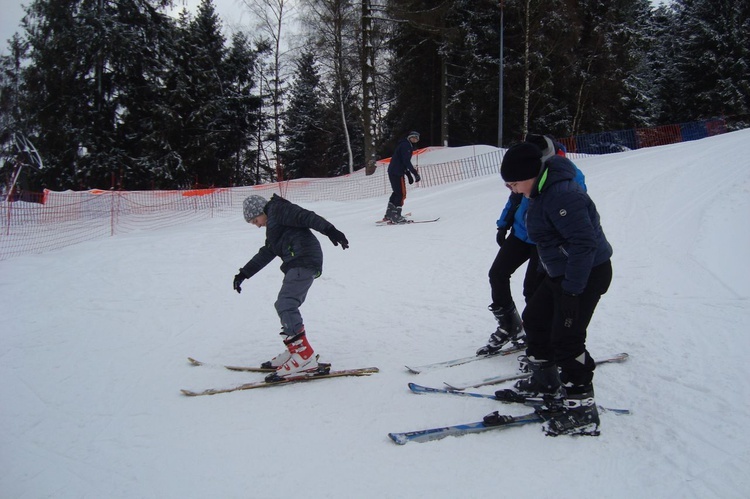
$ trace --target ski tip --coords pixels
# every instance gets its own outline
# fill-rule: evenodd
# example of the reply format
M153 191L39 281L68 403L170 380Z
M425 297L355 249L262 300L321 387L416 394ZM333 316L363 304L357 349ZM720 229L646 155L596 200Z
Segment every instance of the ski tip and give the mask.
M421 372L419 369L410 367L411 366L405 366L406 369L410 372L414 374L420 374Z
M190 390L184 389L180 389L181 393L186 396L190 396L190 397L198 395L196 392Z
M603 407L600 406L599 409L603 412L607 412L612 413L619 416L622 415L632 415L632 411L628 409L613 408Z
M388 437L395 443L399 445L403 445L407 443L407 439L403 434L395 433L388 433Z
M223 367L228 370L238 372L255 372L268 373L275 372L274 368L249 367L241 366L230 366L228 365Z
M459 392L464 390L467 388L465 388L454 386L446 382L443 382L443 383L449 390L453 391L457 391Z
M191 365L199 366L203 364L203 363L191 357L186 358Z
M612 360L616 362L621 362L626 360L629 358L629 354L627 353L620 353L616 355L614 355Z

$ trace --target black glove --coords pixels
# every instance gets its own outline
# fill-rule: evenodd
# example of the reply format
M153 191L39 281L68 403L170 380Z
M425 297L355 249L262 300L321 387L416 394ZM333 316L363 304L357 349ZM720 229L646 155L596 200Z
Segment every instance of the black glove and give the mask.
M497 232L496 239L498 246L502 247L503 243L505 242L507 231L507 229L501 228L498 227Z
M325 235L328 236L332 243L336 246L338 246L340 242L342 249L346 250L349 246L348 241L343 233L334 227L332 227L325 232Z
M564 319L564 327L571 327L574 320L577 319L579 311L579 303L580 299L578 295L563 291L560 300L560 312Z
M410 171L407 170L405 173L406 176L409 184L413 184L414 183L414 179Z
M237 291L237 293L241 293L241 285L244 280L247 279L243 272L242 273L242 269L240 269L239 273L235 275L233 282L233 289Z
M416 170L414 173L414 178L415 182L419 182L421 181L421 177L419 173Z

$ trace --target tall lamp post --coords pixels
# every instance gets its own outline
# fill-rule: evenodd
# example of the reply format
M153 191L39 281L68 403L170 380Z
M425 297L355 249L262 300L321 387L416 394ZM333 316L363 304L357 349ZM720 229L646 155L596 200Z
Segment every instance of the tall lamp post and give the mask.
M499 59L499 103L498 126L498 147L501 148L503 144L503 100L504 64L503 55L504 57L504 0L500 0L499 5L501 13L500 18L500 31L499 36L500 40Z

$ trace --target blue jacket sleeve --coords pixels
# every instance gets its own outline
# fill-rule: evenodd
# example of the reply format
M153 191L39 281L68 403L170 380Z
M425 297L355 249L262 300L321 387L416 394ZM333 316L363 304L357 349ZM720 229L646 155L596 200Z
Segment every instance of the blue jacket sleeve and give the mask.
M512 225L512 215L510 218L510 224L508 220L509 218L509 213L513 208L513 204L510 197L509 197L502 212L501 213L499 218L496 223L498 228L508 230Z
M514 226L516 215L523 201L523 195L519 193L511 193L501 214L499 219L497 221L497 227L508 230Z

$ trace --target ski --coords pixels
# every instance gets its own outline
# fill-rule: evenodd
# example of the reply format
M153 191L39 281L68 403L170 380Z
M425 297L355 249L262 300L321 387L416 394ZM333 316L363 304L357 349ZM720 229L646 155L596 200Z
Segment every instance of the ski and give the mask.
M494 400L506 403L519 403L534 407L544 406L549 402L542 398L526 397L510 390L504 390L504 392L509 392L516 395L505 393L500 399L496 395L459 391L447 389L427 387L413 383L409 383L408 386L412 393L419 394L444 394L464 397L483 398ZM631 410L625 409L620 409L598 406L599 412L610 412L619 415L629 415Z
M426 223L431 223L439 221L440 217L436 218L427 220L415 220L409 219L402 223L395 223L388 220L381 220L374 222L378 226L395 226L415 224Z
M544 417L535 411L521 416L502 416L502 423L495 425L487 425L482 421L464 424L399 433L389 433L388 435L391 440L397 444L403 445L409 442L424 442L438 440L450 436L458 436L495 430L499 430L511 427L524 425L532 423L544 422Z
M508 376L503 376L487 378L477 383L463 385L457 384L444 383L450 390L459 391L471 388L476 388L484 386L493 385L515 380L527 378L531 376L531 373L522 373L514 375ZM599 365L607 363L617 363L625 361L630 356L626 353L621 353L605 358L601 358L596 361L596 365Z
M511 347L492 354L481 355L477 355L428 364L414 367L406 366L406 369L415 374L419 374L423 372L444 368L449 368L480 360L501 356L505 356L524 351L525 346L512 345Z
M199 361L191 357L186 358L190 364L194 366L198 366L217 367L227 369L232 371L247 372L273 372L276 370L273 368L264 368L257 366L237 366L216 364Z
M362 368L334 371L330 371L324 374L313 373L309 374L302 374L288 377L276 382L252 382L232 387L207 389L202 391L195 391L184 389L180 390L184 395L192 397L196 396L211 395L245 390L274 387L296 383L337 377L358 376L368 376L380 371L377 367Z

